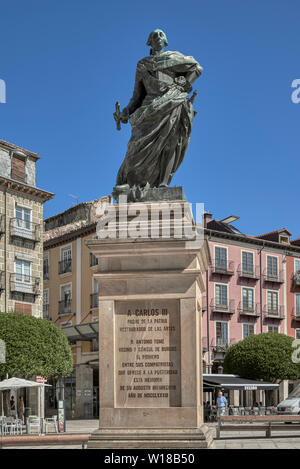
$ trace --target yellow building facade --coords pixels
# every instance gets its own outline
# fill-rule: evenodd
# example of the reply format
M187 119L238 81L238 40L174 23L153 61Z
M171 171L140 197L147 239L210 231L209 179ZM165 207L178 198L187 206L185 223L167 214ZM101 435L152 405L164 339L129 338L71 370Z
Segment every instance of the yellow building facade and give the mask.
M99 378L98 347L98 302L97 283L92 277L97 268L96 259L91 254L85 243L96 235L96 227L105 206L111 202L109 195L90 202L79 204L62 213L45 220L44 225L44 250L43 273L44 284L43 297L43 316L61 327L67 336L73 352L74 368L72 375L65 380L65 395L67 418L90 418L98 416L98 382ZM46 401L46 410L49 415L56 412L55 391L55 382L52 387L47 390Z

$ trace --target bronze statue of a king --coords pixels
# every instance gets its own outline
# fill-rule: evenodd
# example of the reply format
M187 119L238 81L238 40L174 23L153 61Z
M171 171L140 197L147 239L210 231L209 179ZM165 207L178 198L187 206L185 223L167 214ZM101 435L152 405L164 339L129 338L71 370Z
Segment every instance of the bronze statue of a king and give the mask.
M150 55L139 61L137 65L134 90L133 95L128 105L120 113L117 102L114 117L117 122L117 127L120 128L120 122L125 123L129 121L132 127L132 133L124 160L119 170L114 191L114 196L138 188L142 190L169 186L173 176L183 161L189 142L194 115L193 102L196 93L189 99L189 94L192 90L192 83L202 74L202 68L193 57L184 55L176 51L163 51L168 44L166 35L161 29L156 29L150 33L147 43L151 48Z

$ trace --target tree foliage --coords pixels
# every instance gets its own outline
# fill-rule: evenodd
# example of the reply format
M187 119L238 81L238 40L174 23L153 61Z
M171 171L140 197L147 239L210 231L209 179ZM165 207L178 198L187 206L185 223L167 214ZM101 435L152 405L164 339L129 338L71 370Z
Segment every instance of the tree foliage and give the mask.
M293 362L292 356L295 350L292 345L294 339L283 334L271 333L265 333L257 335L251 335L236 344L232 345L227 351L224 362L224 372L229 373L237 374L245 378L260 380L261 379L271 382L288 379L293 380L300 378L300 364Z
M35 375L39 375L46 378L67 376L71 374L73 365L72 360L72 353L66 336L56 325L46 320L16 313L0 313L0 338L5 342L6 350L6 363L0 363L0 376L17 376L30 377Z

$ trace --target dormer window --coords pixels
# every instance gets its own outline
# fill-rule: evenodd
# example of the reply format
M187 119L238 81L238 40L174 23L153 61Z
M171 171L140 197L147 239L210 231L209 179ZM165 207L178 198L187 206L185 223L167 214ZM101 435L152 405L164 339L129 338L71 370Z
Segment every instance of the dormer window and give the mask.
M285 244L290 244L290 240L289 236L285 235L280 235L279 240L280 243Z

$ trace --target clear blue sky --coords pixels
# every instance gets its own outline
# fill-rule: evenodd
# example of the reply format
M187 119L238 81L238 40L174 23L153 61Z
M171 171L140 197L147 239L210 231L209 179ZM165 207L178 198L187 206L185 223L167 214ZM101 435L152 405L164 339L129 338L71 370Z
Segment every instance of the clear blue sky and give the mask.
M50 216L66 209L74 203L68 194L78 195L80 203L111 193L130 135L130 125L123 126L122 131L117 133L112 115L116 99L124 108L132 95L136 62L150 52L145 42L151 30L158 27L166 31L170 50L178 50L187 55L193 55L203 67L203 74L195 84L198 94L195 105L197 111L189 148L185 159L171 185L183 185L189 202L203 202L218 220L232 214L241 216L237 226L246 233L257 234L286 226L296 237L300 237L299 196L300 165L299 156L300 105L291 102L292 81L300 77L299 47L300 39L300 0L164 0L140 1L134 0L105 2L101 0L6 0L1 3L1 45L0 78L7 84L7 104L0 104L0 137L39 153L41 159L38 164L38 186L55 193L55 199L45 204L45 216Z

